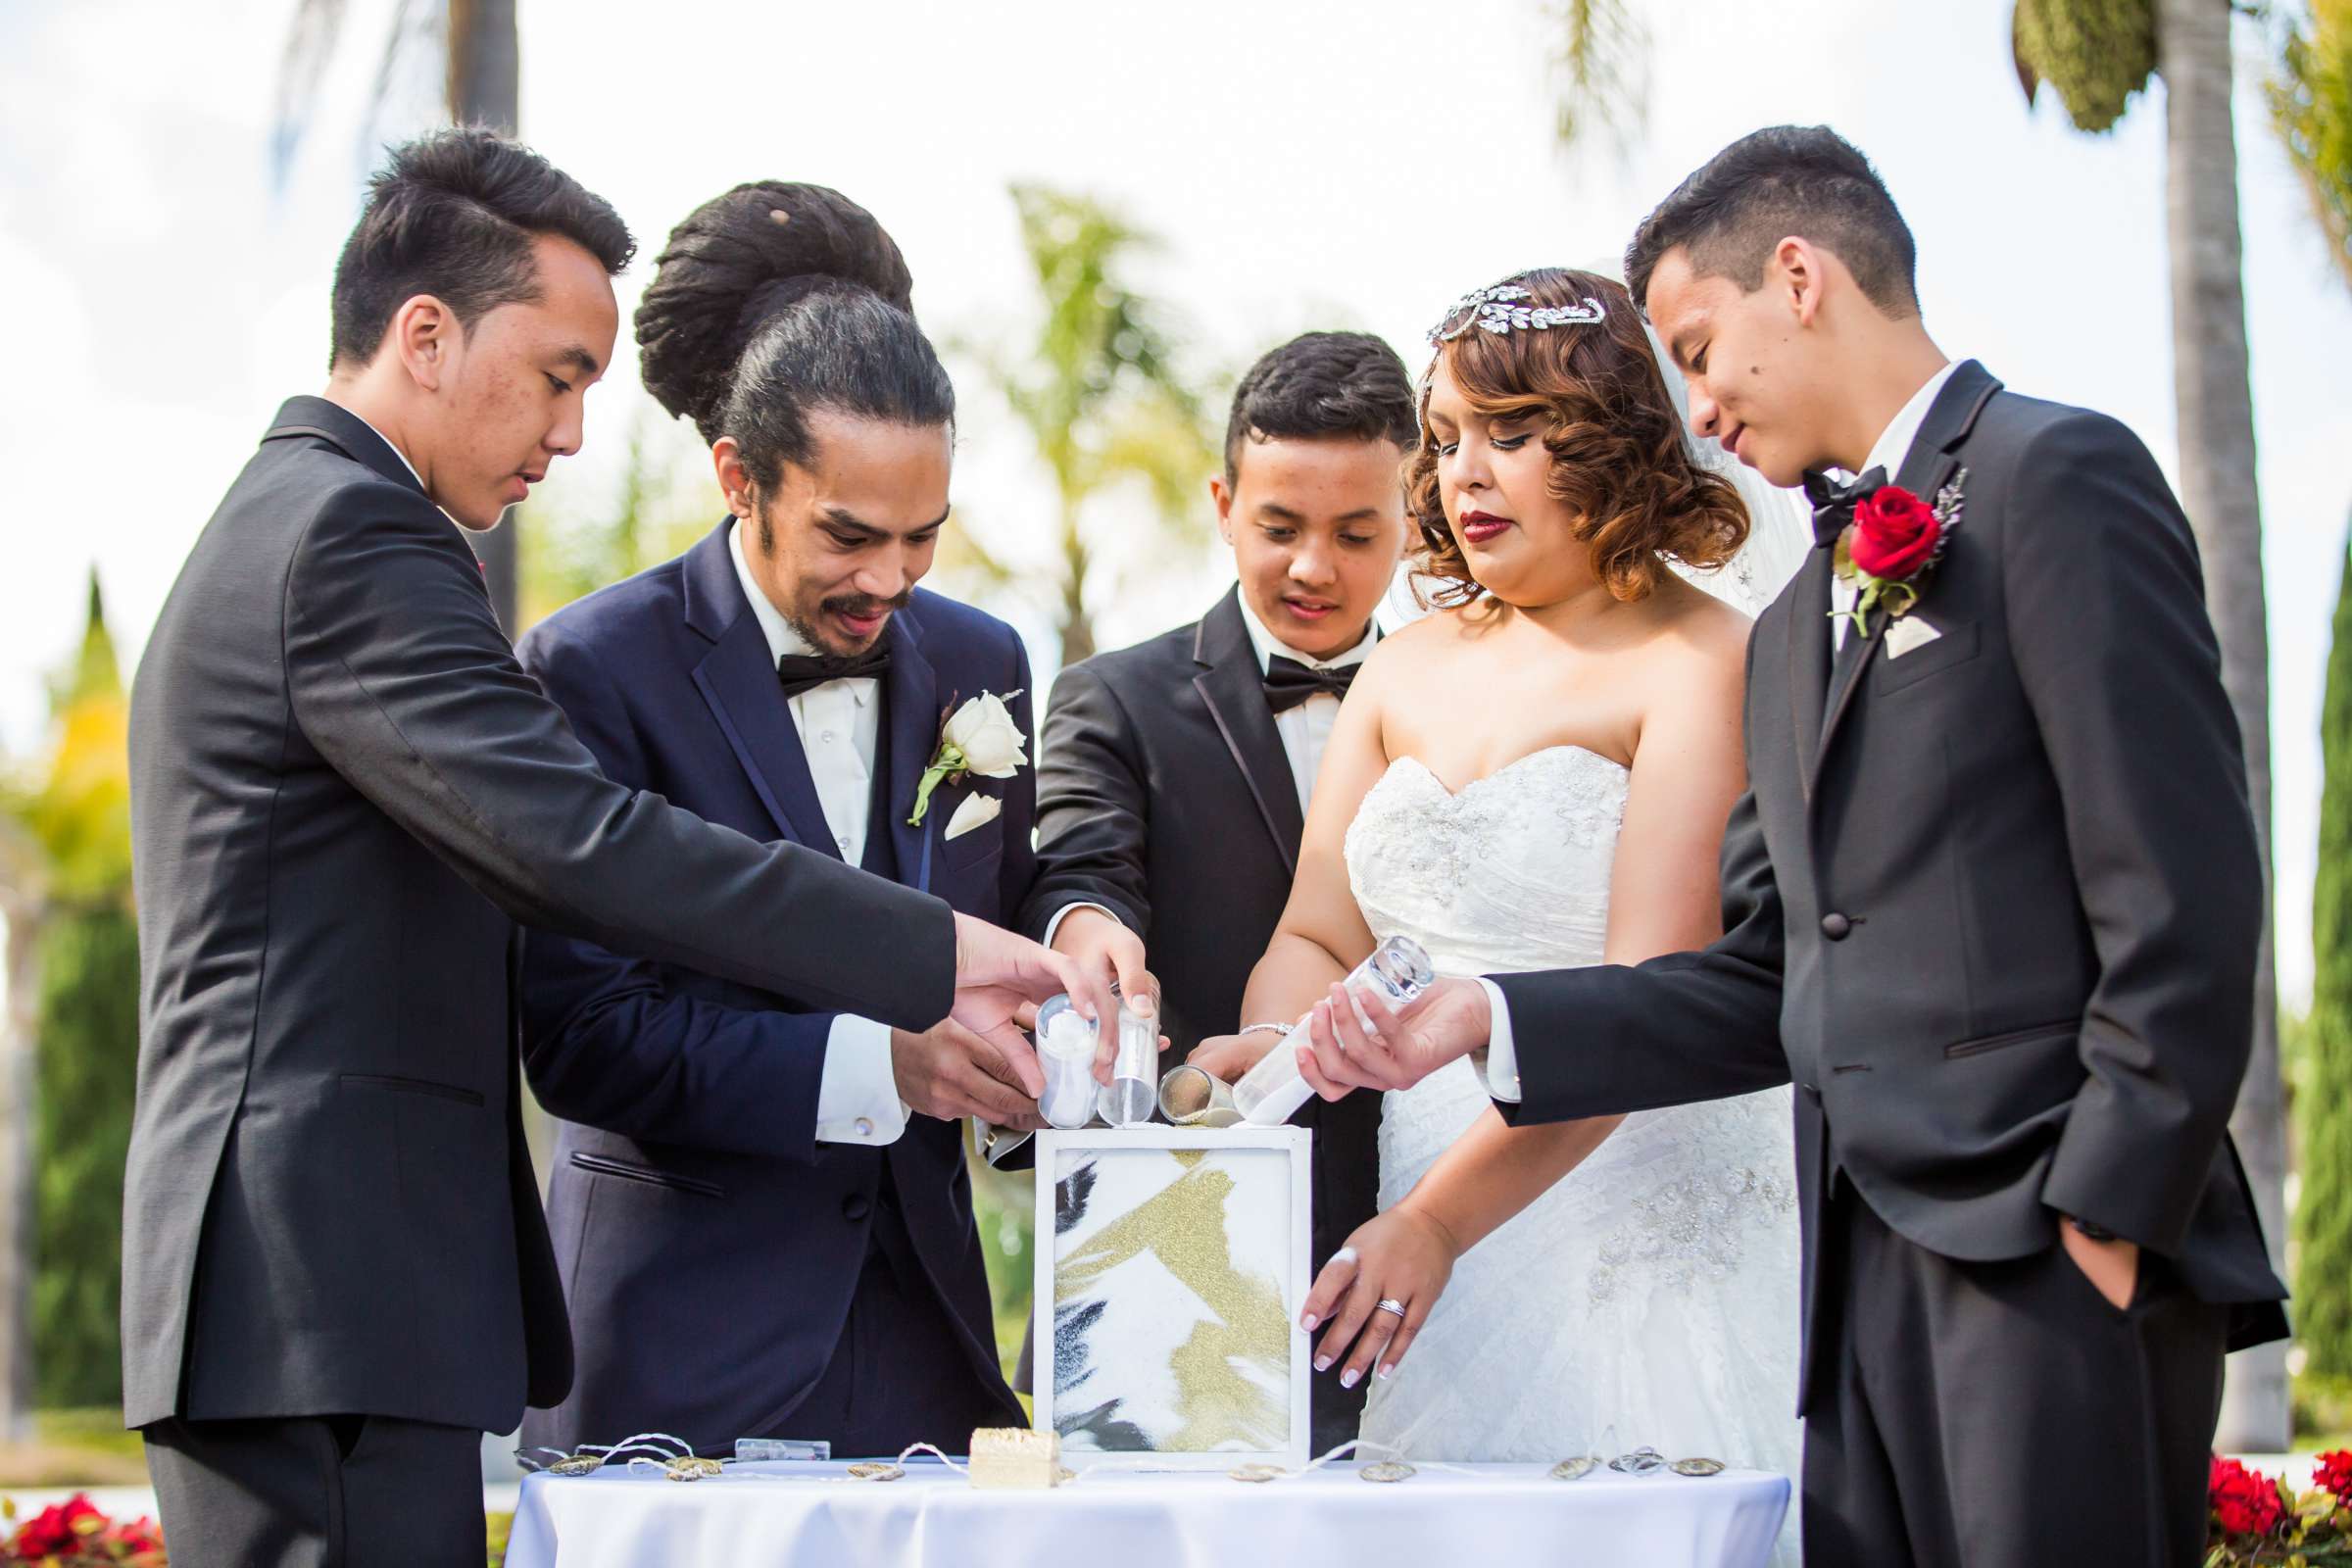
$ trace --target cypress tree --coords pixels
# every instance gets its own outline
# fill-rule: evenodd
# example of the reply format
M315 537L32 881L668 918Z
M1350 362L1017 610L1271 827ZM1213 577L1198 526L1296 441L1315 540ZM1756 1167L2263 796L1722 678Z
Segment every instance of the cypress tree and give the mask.
M2314 898L2315 981L2307 1051L2295 1097L2302 1183L2294 1222L2297 1254L2294 1287L2298 1335L2308 1353L2308 1371L2334 1378L2352 1377L2352 553L2348 556L2334 619L2322 720L2324 782Z
M137 1031L138 956L135 921L124 905L109 900L59 914L44 935L36 1067L33 1326L36 1397L44 1407L119 1405L122 1396L119 1325L122 1193L134 1089Z

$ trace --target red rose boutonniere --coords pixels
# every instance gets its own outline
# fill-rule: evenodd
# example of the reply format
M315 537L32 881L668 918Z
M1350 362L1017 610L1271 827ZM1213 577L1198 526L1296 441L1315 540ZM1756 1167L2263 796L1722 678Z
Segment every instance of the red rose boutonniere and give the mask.
M1854 517L1838 541L1835 564L1838 576L1856 586L1856 598L1850 612L1858 635L1870 636L1869 612L1883 607L1889 618L1900 618L1918 604L1926 576L1942 557L1952 532L1962 519L1965 468L1938 492L1933 507L1902 486L1885 484L1855 505Z

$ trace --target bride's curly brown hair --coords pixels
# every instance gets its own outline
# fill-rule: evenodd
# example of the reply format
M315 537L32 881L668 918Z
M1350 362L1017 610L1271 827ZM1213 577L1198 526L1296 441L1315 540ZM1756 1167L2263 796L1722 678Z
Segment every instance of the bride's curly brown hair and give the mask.
M1622 285L1601 275L1546 267L1503 279L1529 291L1516 305L1561 307L1597 299L1606 311L1602 322L1493 333L1475 326L1440 346L1440 354L1470 408L1492 419L1538 413L1546 419L1541 438L1551 459L1547 490L1575 518L1575 536L1591 547L1595 572L1617 600L1636 603L1653 591L1672 560L1702 570L1724 564L1744 543L1750 522L1736 488L1691 460L1684 426L1662 377L1638 310ZM1484 594L1443 511L1438 478L1438 443L1428 423L1429 382L1425 376L1419 401L1420 445L1405 466L1406 505L1423 542L1414 568L1441 585L1424 591L1426 602L1448 609L1473 604Z

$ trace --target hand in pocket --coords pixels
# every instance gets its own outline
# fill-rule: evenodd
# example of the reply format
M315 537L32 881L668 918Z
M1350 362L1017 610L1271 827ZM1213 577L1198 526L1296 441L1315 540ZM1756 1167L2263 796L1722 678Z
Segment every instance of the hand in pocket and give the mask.
M2060 1240L2071 1262L2118 1312L2129 1309L2137 1288L2139 1257L2137 1245L2127 1240L2096 1241L2082 1234L2074 1224L2061 1221Z

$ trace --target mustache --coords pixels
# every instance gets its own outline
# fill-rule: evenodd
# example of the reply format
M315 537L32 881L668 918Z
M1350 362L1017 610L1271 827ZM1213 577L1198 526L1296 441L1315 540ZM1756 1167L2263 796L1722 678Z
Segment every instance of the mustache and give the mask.
M828 597L820 602L820 609L826 612L861 617L868 616L885 612L896 612L909 608L913 591L911 587L887 600L863 595L852 595Z

